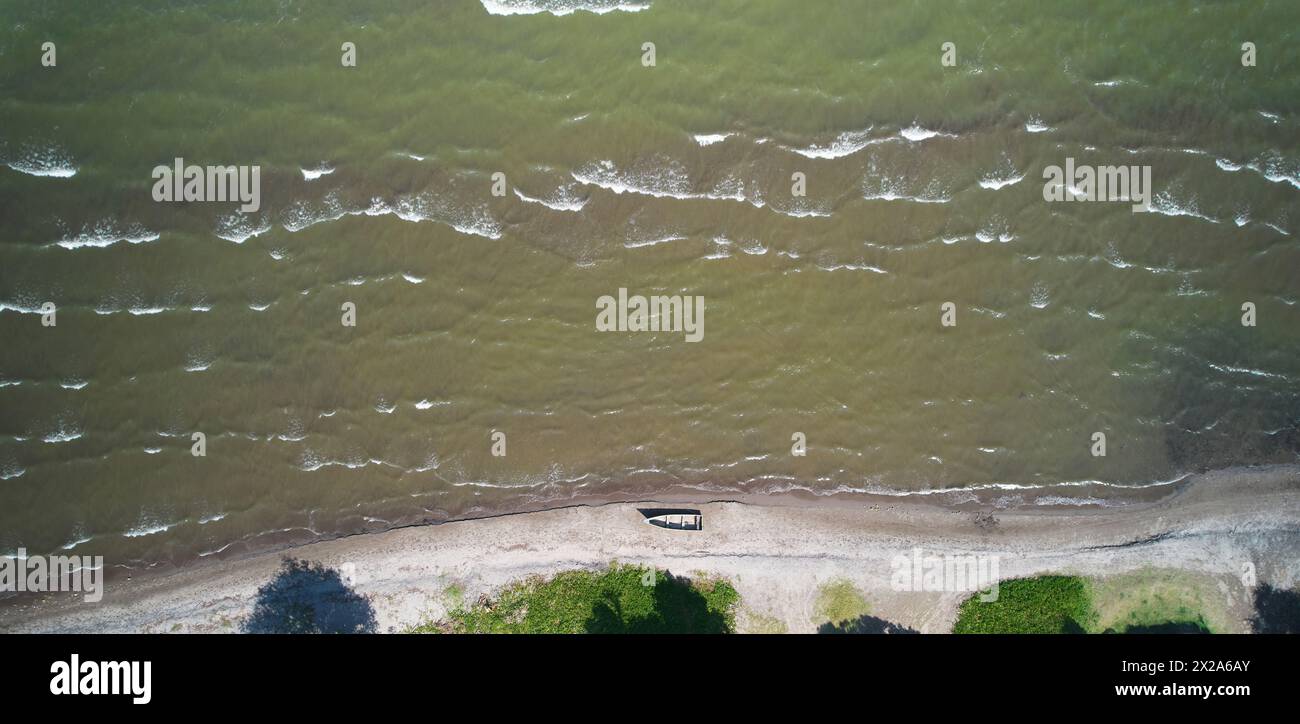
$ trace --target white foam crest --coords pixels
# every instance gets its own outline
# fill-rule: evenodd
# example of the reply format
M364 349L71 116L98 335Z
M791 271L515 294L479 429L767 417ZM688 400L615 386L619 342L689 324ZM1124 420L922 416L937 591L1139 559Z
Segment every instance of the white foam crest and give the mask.
M725 140L735 134L728 132L717 134L695 134L693 138L697 144L703 147L715 144Z
M582 210L589 199L584 197L580 197L573 193L573 186L567 184L556 191L552 199L540 199L526 195L516 188L514 190L515 195L520 199L528 203L538 204L555 211L570 212L576 212Z
M908 192L908 184L905 178L898 176L893 177L882 175L868 178L864 183L863 192L863 199L871 201L903 201L917 203L949 203L952 197L944 192L937 181L930 183L925 190L918 194L912 194Z
M249 239L265 233L271 229L271 222L265 218L255 219L250 215L236 211L218 219L215 233L217 237L240 245Z
M367 207L348 207L333 192L318 205L302 201L296 202L281 213L281 223L287 231L296 232L317 224L338 220L344 217L357 215L374 216L392 215L409 222L434 221L445 224L462 233L481 236L491 239L499 239L503 233L501 227L484 207L465 207L445 197L425 195L400 198L390 203L376 196Z
M999 168L984 174L978 183L981 188L992 190L996 190L1019 183L1025 178L1025 174L1018 171L1010 159L1004 156L1003 162Z
M979 231L975 231L975 238L986 244L990 242L1006 243L1015 241L1015 234L1011 233L1011 227L1005 219L1000 216L996 216L984 222Z
M300 169L303 176L306 181L312 181L333 173L335 170L334 168L326 165L322 165L312 169L308 169L304 168Z
M574 179L581 183L598 186L616 194L632 193L660 198L691 199L700 196L691 192L691 184L686 171L676 161L668 161L666 165L639 172L622 172L611 160L603 160L585 166L571 173Z
M1053 131L1055 129L1045 124L1038 116L1031 116L1029 120L1024 125L1025 131L1029 133L1041 133Z
M924 128L916 124L900 130L899 135L910 142L918 142L938 137L947 138L955 138L956 134L949 134Z
M9 161L5 164L10 168L21 173L38 177L69 178L75 176L78 170L70 156L62 150L54 146L42 146L28 145L23 148L18 158Z
M599 15L618 11L625 12L637 12L650 8L650 2L640 2L633 0L480 0L485 10L492 15L506 16L548 13L555 16L566 16L578 12L587 12Z
M10 311L22 314L41 314L40 305L31 305L33 304L17 301L12 301L8 302L0 302L0 312Z
M82 438L84 435L84 431L76 427L60 423L59 429L42 437L42 442L53 444L72 441Z
M1218 224L1220 221L1202 212L1195 200L1180 201L1169 191L1163 191L1155 195L1150 204L1148 211L1172 217L1184 216Z
M1035 308L1042 309L1047 307L1050 303L1049 290L1045 283L1041 282L1036 282L1030 292L1030 305Z
M141 522L136 526L123 533L123 537L134 538L148 536L164 532L180 524L180 522L175 522L165 523L143 517Z
M1258 174L1268 181L1275 183L1285 183L1300 189L1300 164L1290 161L1276 152L1271 152L1260 156L1249 162L1238 163L1226 158L1216 158L1215 164L1222 170L1233 173L1248 169Z
M74 236L67 236L53 243L58 246L69 250L88 247L103 248L122 242L137 244L155 241L161 238L159 234L145 229L137 224L132 224L123 231L113 219L103 219L90 228L83 227L82 231Z
M187 360L183 370L186 372L200 372L205 371L211 367L213 361L209 355L201 352L190 352L187 356Z
M890 139L873 139L870 134L872 127L857 131L849 131L839 134L835 140L826 145L820 145L814 144L804 148L797 148L785 147L791 151L811 159L837 159L852 155L871 145L884 142Z
M1218 365L1210 363L1209 366L1216 371L1227 373L1244 374L1264 378L1285 380L1289 379L1286 375L1268 372L1262 370L1225 365Z
M687 238L686 236L674 234L670 235L639 240L627 240L623 243L625 248L632 249L653 246L674 241L683 240Z
M846 263L844 264L819 265L818 268L824 271L831 272L846 270L847 271L865 271L885 275L889 273L885 270L871 265Z
M1286 183L1296 188L1300 188L1300 164L1288 160L1277 154L1273 153L1251 163L1248 167L1260 174L1267 180L1276 183Z

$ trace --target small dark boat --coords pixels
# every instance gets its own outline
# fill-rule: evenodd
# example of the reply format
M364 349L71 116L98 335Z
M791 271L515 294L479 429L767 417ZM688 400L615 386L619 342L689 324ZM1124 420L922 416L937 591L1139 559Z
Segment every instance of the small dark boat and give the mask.
M675 511L646 516L645 520L649 525L671 530L702 531L702 515L697 511Z

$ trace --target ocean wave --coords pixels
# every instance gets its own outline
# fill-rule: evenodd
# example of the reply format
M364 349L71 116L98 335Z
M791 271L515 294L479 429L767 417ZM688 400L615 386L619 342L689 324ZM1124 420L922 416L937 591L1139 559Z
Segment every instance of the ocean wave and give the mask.
M94 536L87 535L78 527L78 531L73 535L80 537L75 537L60 547L61 550L70 550L75 548L94 539Z
M182 369L186 372L200 372L208 370L213 363L213 359L205 354L198 352L192 352L187 356L187 360Z
M812 145L802 148L784 147L789 150L805 157L815 159L837 159L852 155L871 145L887 142L890 138L871 138L872 127L857 131L849 131L839 134L834 141L826 145Z
M918 203L949 203L952 199L939 181L933 181L917 194L910 193L908 180L900 176L876 175L870 173L863 183L862 193L865 200L874 201L904 201Z
M391 202L375 196L368 206L348 206L332 192L319 203L297 201L281 213L281 224L288 232L297 232L317 224L338 220L348 216L374 216L393 215L404 221L413 222L432 221L445 224L461 233L482 236L494 240L502 237L502 228L483 206L466 206L446 197L434 195L422 195L403 197Z
M61 426L59 430L45 435L41 438L42 442L53 444L72 441L82 438L85 435L83 430L73 427Z
M711 241L715 248L715 251L702 257L705 260L717 260L729 258L731 257L730 247L734 244L730 239L723 235L719 235L714 237Z
M1023 180L1026 174L1019 171L1010 160L1004 156L1003 163L999 168L984 174L977 184L983 189L996 190L1016 184Z
M113 219L102 219L92 227L83 227L82 231L74 236L67 236L53 243L58 246L70 250L88 247L103 248L122 242L137 244L155 241L161 238L159 234L145 229L137 224L132 224L123 229Z
M300 460L299 469L305 472L314 472L330 467L341 467L352 470L362 469L372 465L376 466L393 468L405 472L423 472L428 470L423 466L413 469L407 469L395 463L376 458L359 457L345 458L331 458L325 457L311 450L306 450Z
M1300 164L1285 158L1274 151L1260 156L1250 161L1238 163L1226 158L1216 158L1215 164L1221 169L1231 173L1235 173L1247 169L1256 173L1272 183L1285 183L1300 189Z
M790 208L779 208L774 205L769 206L771 210L779 214L793 218L807 218L811 217L820 218L829 218L833 216L832 212L827 210L816 208L811 208L800 203L798 203Z
M10 311L22 314L42 314L41 305L28 301L16 301L10 301L0 302L0 312ZM1 383L0 386L6 386Z
M29 144L23 147L18 158L7 161L5 165L14 170L28 175L40 177L69 178L75 176L78 170L70 156L62 150L54 146L38 146Z
M863 263L859 264L845 263L836 263L828 265L817 265L820 270L829 272L842 271L866 271L878 274L887 275L889 272L881 268Z
M1281 374L1268 372L1262 370L1226 365L1217 365L1210 362L1209 367L1219 372L1235 374L1242 374L1269 379L1289 380L1289 376Z
M167 522L160 522L154 519L142 516L141 522L121 535L128 538L135 538L153 535L164 532L179 525L185 521Z
M910 142L918 142L938 137L947 138L955 138L956 134L950 134L927 129L918 125L914 124L913 125L900 130L899 135L903 138Z
M624 247L630 249L647 247L675 241L683 240L688 237L681 235L671 234L666 236L649 238L638 240L628 240L624 241Z
M1029 120L1023 125L1026 132L1035 134L1039 133L1050 132L1055 129L1047 125L1037 116L1031 116Z
M596 186L620 195L625 193L680 200L698 200L731 201L749 204L757 208L764 208L766 204L758 191L749 194L746 183L734 177L729 177L718 183L711 191L695 192L689 175L679 162L668 159L658 159L657 165L642 164L636 169L621 170L613 161L607 160L591 163L571 172L572 178L581 183Z
M333 173L335 169L324 164L313 169L308 169L304 168L300 169L305 181L312 181Z
M530 15L546 13L556 16L565 16L578 12L587 12L599 15L617 11L628 12L638 12L649 8L651 3L632 0L480 0L485 10L492 15L508 16L517 15Z
M1030 306L1040 309L1046 308L1050 303L1050 299L1049 290L1046 284L1040 281L1035 283L1030 292Z
M975 238L982 243L989 243L995 241L1002 243L1008 243L1016 238L1010 229L1009 224L1004 217L995 216L984 223L975 234Z
M515 195L520 199L528 203L538 204L555 211L574 212L581 211L590 199L574 194L572 185L566 185L558 189L551 199L540 199L526 195L516 188L514 190Z
M240 245L249 239L265 233L271 229L272 225L268 219L255 219L248 214L237 211L218 219L215 233L217 237Z
M1183 216L1217 224L1222 222L1201 211L1195 199L1183 200L1177 199L1172 191L1163 191L1155 195L1149 206L1149 211L1155 213L1173 217Z
M715 144L725 140L735 134L729 133L711 134L696 134L692 136L696 143L701 146L707 146Z
M820 497L825 497L843 494L864 494L894 497L903 497L962 494L993 490L1004 491L1044 491L1059 488L1097 487L1126 490L1138 490L1176 485L1188 479L1186 474L1172 479L1130 484L1105 482L1100 480L1065 481L1053 483L1030 484L995 482L977 483L963 487L942 487L907 490L886 487L875 484L856 486L841 484L833 488L815 488L799 483L792 478L777 478L789 481L782 489L770 488L763 493L780 493L797 491Z

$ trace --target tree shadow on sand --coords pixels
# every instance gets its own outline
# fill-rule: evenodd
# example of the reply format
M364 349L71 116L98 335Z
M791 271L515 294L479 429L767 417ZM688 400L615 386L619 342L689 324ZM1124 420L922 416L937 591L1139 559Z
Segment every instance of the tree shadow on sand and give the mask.
M817 634L920 634L917 630L873 616L864 615L857 618L836 623L827 622L818 627Z
M687 578L673 576L665 571L653 586L652 605L649 613L633 614L625 611L619 598L607 592L601 601L596 603L584 626L587 633L602 634L682 633L713 634L731 633L732 627L726 616L720 611L710 608L708 600Z
M377 626L374 610L368 600L354 591L345 583L337 570L302 560L285 558L277 574L258 590L253 612L243 624L243 632L256 634L273 633L301 634L312 633L375 633Z
M1277 634L1293 634L1300 633L1300 593L1294 590L1276 589L1267 584L1263 584L1255 589L1255 614L1251 620L1252 633Z

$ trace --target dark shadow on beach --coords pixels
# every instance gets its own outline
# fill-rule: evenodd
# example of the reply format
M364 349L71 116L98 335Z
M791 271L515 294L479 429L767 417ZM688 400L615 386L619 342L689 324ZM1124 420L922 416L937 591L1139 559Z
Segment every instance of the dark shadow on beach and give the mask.
M243 625L243 632L256 634L273 633L301 634L312 633L375 633L377 626L374 610L368 600L351 589L336 570L302 560L285 558L277 574L258 590L253 612Z
M833 623L827 622L818 627L817 634L919 634L919 631L874 616L864 615L855 619Z
M1300 593L1295 590L1277 589L1267 584L1262 584L1255 589L1254 603L1255 613L1251 620L1252 633L1273 634L1300 634Z
M679 633L712 634L732 633L731 628L724 614L710 609L706 598L692 586L689 578L675 577L666 571L654 586L652 611L647 615L626 616L618 599L608 594L593 607L592 616L583 624L587 633L602 634L630 634Z

